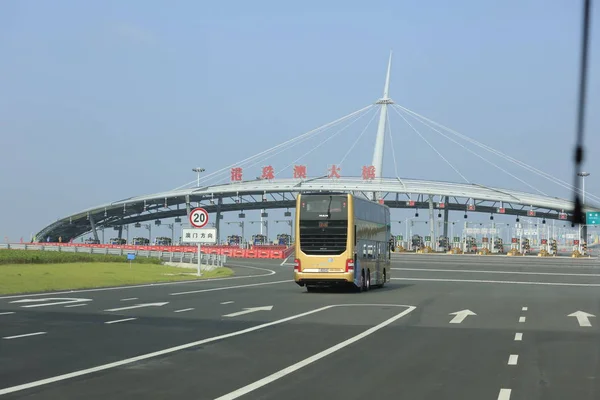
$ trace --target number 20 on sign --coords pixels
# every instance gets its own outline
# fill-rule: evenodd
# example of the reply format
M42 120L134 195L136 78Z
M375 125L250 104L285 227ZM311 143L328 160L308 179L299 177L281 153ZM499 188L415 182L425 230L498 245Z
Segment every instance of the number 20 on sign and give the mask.
M189 219L191 226L195 227L196 228L202 228L208 224L209 218L208 212L205 209L201 208L196 208L191 211L189 215Z

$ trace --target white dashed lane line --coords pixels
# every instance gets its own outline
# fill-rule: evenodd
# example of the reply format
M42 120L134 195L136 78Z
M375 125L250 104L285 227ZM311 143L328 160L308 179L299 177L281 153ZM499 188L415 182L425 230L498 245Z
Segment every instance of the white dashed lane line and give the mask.
M523 335L523 333L515 333L515 336L514 341L522 341Z
M11 336L3 337L3 339L8 340L20 338L33 336L42 335L46 334L46 332L37 332L33 333L26 334Z
M77 304L73 305L69 305L63 307L65 308L69 308L78 307L85 306L88 304Z
M187 309L176 310L173 312L178 313L185 312L194 310L194 308L185 308Z
M526 318L525 316L521 316L519 319L519 323L523 323L526 322Z
M501 389L500 390L497 400L510 400L511 393L511 389L503 389L505 388Z
M528 307L522 307L522 311L527 311L528 309Z
M228 301L220 303L222 305L231 304L235 302L232 301Z
M105 322L105 324L112 324L124 322L129 321L135 320L138 318L125 318L127 319L123 319L110 321Z
M138 300L138 298L126 298L124 299L119 300L121 301L129 301Z
M13 314L16 312L0 312L0 315L8 315Z
M509 356L508 365L517 365L519 355L512 354Z

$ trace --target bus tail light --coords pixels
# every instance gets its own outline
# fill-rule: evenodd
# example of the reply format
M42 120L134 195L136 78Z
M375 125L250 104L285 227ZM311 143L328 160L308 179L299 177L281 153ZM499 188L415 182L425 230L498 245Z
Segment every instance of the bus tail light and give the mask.
M300 272L301 270L301 263L299 259L295 259L294 262L294 271L296 272Z
M346 263L345 272L353 272L354 270L354 260L352 259L347 259Z

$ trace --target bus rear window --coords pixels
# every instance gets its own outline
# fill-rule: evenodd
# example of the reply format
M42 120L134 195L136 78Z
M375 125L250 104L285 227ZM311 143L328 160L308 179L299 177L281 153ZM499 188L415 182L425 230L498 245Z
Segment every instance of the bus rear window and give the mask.
M338 220L342 219L347 220L348 209L347 204L347 197L343 196L325 195L312 195L310 196L303 196L301 199L300 219L307 220L324 220L331 219Z

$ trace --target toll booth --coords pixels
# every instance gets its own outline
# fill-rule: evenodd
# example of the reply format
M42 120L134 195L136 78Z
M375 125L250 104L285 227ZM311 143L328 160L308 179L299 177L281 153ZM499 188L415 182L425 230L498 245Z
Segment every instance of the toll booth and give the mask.
M434 247L433 246L432 237L430 236L425 236L424 241L424 246L430 248Z
M500 238L495 238L494 243L494 252L497 252L504 253L504 251L503 240Z
M230 246L240 246L242 241L241 236L237 235L231 235L227 237L227 244Z
M282 233L284 234L278 234L277 237L277 241L278 245L284 246L288 246L288 248L291 244L291 236L288 234Z
M120 238L112 238L109 240L109 244L114 245L123 245L127 244L126 239Z
M423 249L424 245L423 237L415 234L415 235L412 236L411 241L412 249L415 250Z
M440 236L438 239L438 247L439 249L443 249L443 251L445 251L449 250L450 245L449 240L449 238L444 236Z
M558 252L558 248L557 241L556 239L552 239L550 243L550 253L554 256L556 256Z
M489 238L487 237L482 237L482 247L481 249L488 252L490 251L490 247Z
M172 241L171 238L167 237L156 237L154 243L158 246L170 246L172 245Z
M256 234L252 236L252 241L253 245L257 246L260 245L266 245L267 243L267 237L264 235L260 234Z
M143 246L145 245L149 245L150 241L148 238L140 237L136 237L132 239L132 244L135 245Z
M541 239L540 244L540 252L538 253L538 257L540 257L549 256L550 254L548 251L548 239Z
M522 254L526 254L530 252L531 251L530 240L527 238L526 238L522 240L521 247L521 252Z
M470 236L466 236L464 242L463 241L464 246L464 250L463 248L464 253L476 253L477 251L477 243L476 238Z

